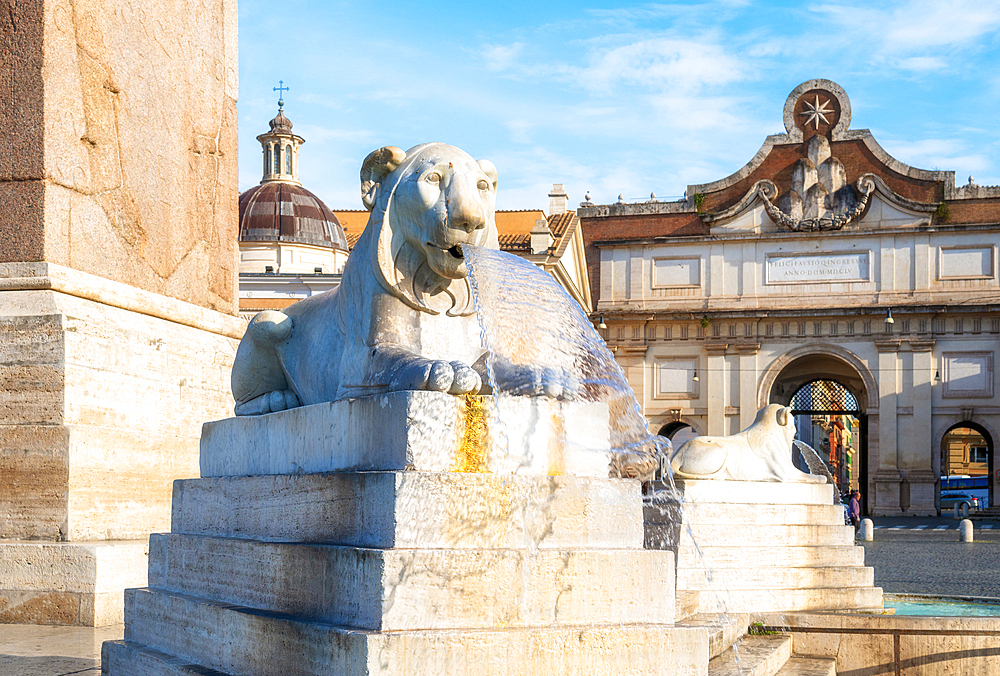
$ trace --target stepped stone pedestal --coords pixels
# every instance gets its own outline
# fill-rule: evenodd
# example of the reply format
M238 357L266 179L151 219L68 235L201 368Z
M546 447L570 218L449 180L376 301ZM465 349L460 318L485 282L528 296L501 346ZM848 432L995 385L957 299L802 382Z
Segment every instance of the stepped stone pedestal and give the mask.
M538 425L525 428L508 456L496 455L488 439L471 440L463 421L484 402L425 392L407 392L207 424L201 442L203 478L175 482L171 532L150 538L149 588L127 590L125 640L104 644L103 669L109 675L226 674L615 674L705 674L709 657L709 628L675 625L674 552L645 549L641 488L637 481L607 478L606 422L585 429L604 431L603 453L592 436L589 452L555 431L592 417L592 405L521 401ZM495 472L456 472L472 463ZM248 451L265 428L267 443ZM577 476L575 467L595 476Z
M52 263L0 263L0 622L99 626L123 622L123 589L146 584L148 534L169 526L172 478L197 476L200 424L233 409L227 385L235 348L244 326L238 318Z
M864 548L854 544L854 528L844 524L843 506L833 504L833 484L691 480L677 480L676 485L681 502L668 492L654 493L645 504L646 547L676 552L678 617L695 613L788 611L830 609L866 609L882 607L882 590L874 586L873 568L864 566Z

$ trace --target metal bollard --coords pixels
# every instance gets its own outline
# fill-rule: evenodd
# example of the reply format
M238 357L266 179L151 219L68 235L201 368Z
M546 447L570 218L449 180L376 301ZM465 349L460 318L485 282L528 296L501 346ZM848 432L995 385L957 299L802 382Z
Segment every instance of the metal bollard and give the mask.
M960 525L960 542L973 542L973 525L970 519L964 519Z
M872 519L866 518L861 520L860 531L860 539L867 542L873 541L873 533L874 529Z

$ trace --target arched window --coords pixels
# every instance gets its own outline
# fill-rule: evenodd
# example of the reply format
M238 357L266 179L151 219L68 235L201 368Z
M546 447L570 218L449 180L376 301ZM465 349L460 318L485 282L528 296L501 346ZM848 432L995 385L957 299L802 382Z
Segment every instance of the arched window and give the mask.
M291 145L285 147L285 173L291 175L292 173L292 158Z
M281 172L281 155L280 144L275 144L274 149L274 164L273 173L277 174Z
M264 151L264 175L268 174L271 164L271 145L266 145Z

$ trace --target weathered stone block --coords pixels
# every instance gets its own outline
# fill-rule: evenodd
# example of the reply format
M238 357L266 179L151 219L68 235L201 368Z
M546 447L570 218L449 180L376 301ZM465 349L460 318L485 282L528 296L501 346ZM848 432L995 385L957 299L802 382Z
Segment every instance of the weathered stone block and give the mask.
M234 0L189 1L166 4L142 0L123 5L101 0L66 3L61 0L35 0L9 7L0 20L0 98L8 103L0 113L0 206L0 261L49 261L232 314L236 308L237 187L236 118L237 77L236 4ZM204 20L190 22L195 13Z
M834 609L882 607L881 589L874 587L873 569L864 567L864 549L854 545L854 528L843 524L843 506L833 504L833 485L782 482L698 481L677 481L677 492L660 491L647 498L644 510L646 547L673 550L677 556L677 597L681 612L748 612L770 610Z
M468 398L430 391L407 391L305 406L267 415L231 418L206 424L202 433L200 474L204 477L327 472L351 470L393 471L405 469L432 472L470 471L509 474L608 476L610 459L606 404L557 401L541 397L501 398L499 418L494 418L493 397L480 398L485 410ZM502 419L503 432L491 428L485 439L476 434L474 439L465 438L472 416L479 423ZM506 449L498 440L507 441Z
M228 375L242 323L238 319L49 264L0 264L0 462L5 480L0 487L0 538L71 540L135 539L168 527L171 481L178 476L196 476L200 423L231 411Z
M674 570L671 552L612 550L474 550L372 549L334 546L260 542L168 534L151 536L149 584L155 588L343 626L386 631L413 629L456 629L616 623L673 623Z
M121 623L123 619L123 590L134 585L144 585L147 578L148 544L143 541L94 542L82 544L61 542L0 542L0 623L56 624L98 626Z
M290 676L336 673L348 676L378 674L408 676L415 674L467 674L471 676L525 676L542 673L588 676L658 675L703 676L708 664L708 630L704 628L638 624L628 625L521 628L458 631L446 630L372 632L303 621L288 615L258 611L176 594L138 589L126 591L126 642L109 650L122 651L118 664L126 664L124 657L138 650L171 654L175 664L196 664L228 674L272 675L277 664ZM107 673L133 673L126 669Z
M315 542L362 547L511 549L600 548L617 549L642 548L641 490L637 481L578 477L530 477L464 473L429 473L406 471L278 475L180 480L174 482L172 532L286 542Z

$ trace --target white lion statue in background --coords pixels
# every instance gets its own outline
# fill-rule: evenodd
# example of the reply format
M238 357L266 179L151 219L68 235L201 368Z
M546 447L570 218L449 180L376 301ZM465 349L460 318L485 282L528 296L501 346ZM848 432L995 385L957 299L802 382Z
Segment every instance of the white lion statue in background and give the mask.
M726 437L696 437L681 445L672 456L671 465L675 477L685 479L711 479L745 481L769 481L823 483L827 481L825 476L805 473L795 468L792 458L792 444L796 430L790 407L770 404L758 412L754 422L745 430L735 435Z
M362 202L371 212L368 224L347 261L339 288L300 301L281 311L265 311L254 317L239 347L231 375L237 415L257 415L315 403L400 390L430 390L457 394L478 393L484 388L485 358L461 245L499 248L494 215L497 180L496 166L486 160L476 161L463 150L441 143L428 143L406 151L390 146L374 151L365 159L361 171ZM520 374L519 380L537 384L527 395L571 396L571 393L553 392L540 367L527 366L539 374Z

